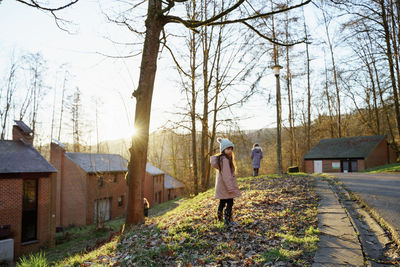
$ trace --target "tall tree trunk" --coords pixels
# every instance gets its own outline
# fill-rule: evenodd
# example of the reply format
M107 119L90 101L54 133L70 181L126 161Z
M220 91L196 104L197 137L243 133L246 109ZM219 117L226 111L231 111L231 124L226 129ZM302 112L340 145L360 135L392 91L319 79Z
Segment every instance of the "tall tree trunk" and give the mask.
M327 101L329 116L330 133L330 137L333 138L334 138L334 132L332 118L333 117L332 112L330 97L329 93L328 78L328 72L327 68L325 55L324 54L325 70L325 92Z
M396 80L394 70L393 58L390 40L390 34L389 27L387 19L386 10L384 2L384 0L379 1L380 5L382 14L381 18L382 20L382 24L384 28L385 35L386 49L386 54L389 66L390 75L393 94L394 99L395 113L395 114L397 125L398 134L400 134L400 111L398 93L396 84Z
M53 142L54 130L55 114L56 101L57 91L57 77L56 75L56 80L54 88L54 94L53 101L52 114L51 131L50 142Z
M1 114L3 120L2 123L2 130L0 138L0 140L4 140L6 135L6 128L10 110L12 106L13 95L15 90L15 79L16 65L14 62L11 66L7 82L6 101L5 106L3 111L0 111L0 116ZM0 92L1 94L1 89Z
M58 137L59 142L61 137L62 121L64 109L64 103L65 99L64 99L66 87L66 73L68 72L65 72L64 77L62 93L61 105L60 114Z
M308 35L307 26L304 19L304 31L306 38L306 43L305 41L306 49L306 56L307 62L306 60L307 74L307 131L306 136L307 150L308 152L311 148L311 96L310 75L310 59L309 50Z
M292 121L293 123L292 116L292 112L293 114L292 107L292 102L291 85L290 60L289 51L289 47L286 47L286 82L288 97L288 115L289 125L290 145L290 152L289 163L291 167L293 165L294 157L294 143L293 126Z
M190 46L190 52L191 84L191 109L190 114L191 122L191 126L192 158L193 179L194 187L194 192L196 196L199 192L199 188L197 152L197 142L196 119L196 104L197 100L196 85L195 81L196 81L196 34L193 30L191 33ZM195 19L196 7L195 1L193 1L193 19Z
M323 15L325 27L326 34L328 43L328 47L329 47L332 65L334 82L335 87L336 91L337 112L337 119L338 133L338 137L341 138L342 136L341 114L341 107L340 92L338 84L337 74L335 60L332 41L331 40L329 32L329 26L324 9L323 11Z
M393 8L393 1L391 0L390 3L390 14L392 26L392 36L393 50L395 51L394 58L395 63L396 67L395 66L397 81L397 88L400 92L400 75L399 62L400 54L396 33L396 29L399 33L400 32L399 25L396 25L394 9ZM400 14L397 14L397 16L400 16Z
M221 66L222 34L222 27L220 27L217 44L216 53L216 57L215 80L215 95L214 102L213 119L211 129L211 135L209 147L209 153L213 155L213 148L216 137L217 119L218 108L218 104L219 96L221 88ZM206 181L209 187L210 181L210 171L211 169L209 164L208 164Z
M367 60L367 55L366 58L366 66L368 70L369 76L371 81L373 98L374 113L375 117L376 127L376 134L378 134L379 135L381 131L380 128L380 122L378 106L377 102L377 98L375 81L373 75L373 71L372 71L370 63Z
M126 221L127 226L140 223L144 221L143 202L143 192L145 173L147 158L147 148L149 136L149 127L151 108L151 103L154 86L155 75L157 68L157 57L159 52L160 38L161 31L165 23L162 14L162 0L148 0L148 7L147 18L145 23L146 27L146 31L141 64L139 82L137 90L133 94L136 99L135 120L134 125L138 133L133 137L132 141L130 161L128 168L128 199Z
M383 95L383 91L381 86L380 77L376 64L376 61L374 55L370 52L371 61L373 69L373 72L375 76L376 84L377 87L381 105L384 112L390 135L391 141L391 146L397 151L399 151L398 147L395 141L395 137L392 126L391 125L391 120L389 115L388 108L384 100ZM373 41L374 41L371 37L368 31L366 31L366 32L370 46L371 48L373 45Z
M208 185L206 183L207 169L209 154L208 150L209 132L208 118L209 112L208 107L209 103L209 74L208 70L209 52L208 32L207 27L202 27L202 38L203 62L202 67L203 65L203 110L202 121L201 144L201 182L203 192L208 189ZM207 1L204 1L204 7L203 16L207 18Z

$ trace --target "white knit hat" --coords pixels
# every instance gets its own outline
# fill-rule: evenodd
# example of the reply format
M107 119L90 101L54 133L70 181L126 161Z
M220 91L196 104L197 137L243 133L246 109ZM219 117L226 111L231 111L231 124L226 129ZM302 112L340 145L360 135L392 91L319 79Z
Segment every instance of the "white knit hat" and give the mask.
M226 148L232 147L233 149L234 145L231 141L227 139L217 138L218 143L220 143L220 150L221 154Z

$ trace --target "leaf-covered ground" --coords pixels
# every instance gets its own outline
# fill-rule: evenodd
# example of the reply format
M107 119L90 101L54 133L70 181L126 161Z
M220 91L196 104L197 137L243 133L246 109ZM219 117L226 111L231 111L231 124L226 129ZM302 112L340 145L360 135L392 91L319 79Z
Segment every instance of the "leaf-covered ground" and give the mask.
M106 245L103 253L96 253L80 262L85 266L95 264L121 266L210 266L255 266L259 265L274 266L304 266L311 265L318 241L317 220L317 199L313 189L313 178L305 176L288 176L281 178L272 178L264 177L240 179L239 184L243 194L234 203L234 219L239 225L235 227L225 227L223 223L216 221L217 200L213 199L214 190L210 190L196 197L181 202L180 206L163 215L146 220L146 223L135 227L112 242Z

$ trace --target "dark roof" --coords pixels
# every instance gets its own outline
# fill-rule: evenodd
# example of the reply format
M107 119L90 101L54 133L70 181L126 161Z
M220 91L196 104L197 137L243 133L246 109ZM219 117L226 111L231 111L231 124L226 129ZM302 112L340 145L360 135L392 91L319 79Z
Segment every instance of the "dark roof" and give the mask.
M345 138L325 139L320 140L318 144L313 147L304 157L304 159L335 159L358 158L364 158L368 157L371 152L375 150L375 148L387 137L384 135L379 135L375 136L362 136Z
M86 153L82 153L68 152L64 154L87 173L102 172L127 172L127 160L117 154L104 154Z
M27 144L21 141L4 140L0 140L0 173L47 173L58 172L31 144Z
M164 172L158 168L154 166L149 163L147 163L146 166L146 172L153 176L158 175L164 174Z
M14 121L17 125L25 134L29 134L33 133L33 132L23 121L19 120L14 120Z
M184 185L180 182L175 179L169 175L167 174L165 174L164 179L164 186L166 189L179 188L184 187Z

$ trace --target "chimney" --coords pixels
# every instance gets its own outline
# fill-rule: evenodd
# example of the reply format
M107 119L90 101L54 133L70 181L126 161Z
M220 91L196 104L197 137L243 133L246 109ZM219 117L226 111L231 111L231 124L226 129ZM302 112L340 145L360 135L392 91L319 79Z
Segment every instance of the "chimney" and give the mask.
M62 224L62 217L63 211L61 203L62 199L61 192L62 179L64 178L64 161L65 145L63 144L59 141L55 139L53 139L51 143L50 154L50 163L57 169L56 188L56 226L61 226Z
M14 120L16 124L14 125L12 130L13 138L14 141L22 141L33 146L33 131L22 121L18 120Z

